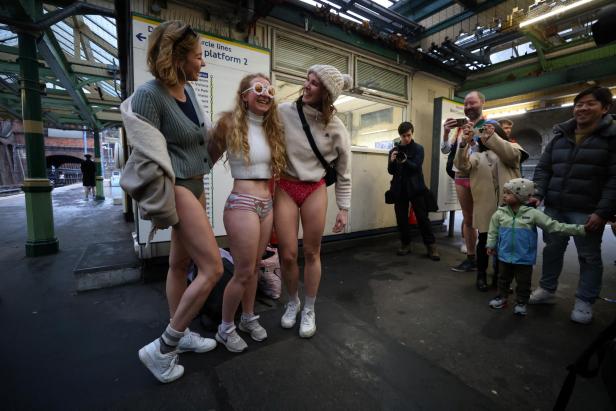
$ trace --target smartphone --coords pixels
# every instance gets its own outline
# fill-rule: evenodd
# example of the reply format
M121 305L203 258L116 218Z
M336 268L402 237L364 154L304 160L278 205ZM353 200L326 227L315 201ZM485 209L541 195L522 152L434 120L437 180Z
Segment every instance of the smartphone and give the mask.
M460 119L455 119L456 121L456 125L457 127L461 127L468 123L468 119L466 118L458 118Z

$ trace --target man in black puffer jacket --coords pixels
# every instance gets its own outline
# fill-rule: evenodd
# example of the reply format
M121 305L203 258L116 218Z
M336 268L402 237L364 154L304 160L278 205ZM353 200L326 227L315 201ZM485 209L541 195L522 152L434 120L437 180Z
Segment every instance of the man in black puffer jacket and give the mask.
M612 218L616 212L616 119L608 113L613 98L609 89L601 87L592 87L579 93L574 100L573 119L555 126L553 139L549 142L535 170L534 179L536 184L535 205L544 200L546 214L560 222L586 224L587 236L574 238L580 265L580 275L574 308L571 314L571 321L586 324L592 320L592 305L600 293L603 268L601 257L601 243L603 231L607 220ZM533 304L552 303L563 264L563 257L569 240L568 236L548 234L544 232L543 264L540 285L532 294L529 303Z

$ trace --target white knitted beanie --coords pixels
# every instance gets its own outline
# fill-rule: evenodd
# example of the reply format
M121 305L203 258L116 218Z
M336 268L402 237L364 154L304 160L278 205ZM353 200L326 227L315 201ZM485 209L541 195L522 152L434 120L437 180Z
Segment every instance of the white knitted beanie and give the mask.
M352 77L347 74L341 74L339 70L330 65L313 65L308 69L308 73L314 73L319 79L331 96L333 101L336 101L342 91L350 89L352 85Z
M523 178L516 178L511 180L504 184L504 189L506 189L513 193L518 199L520 201L525 205L531 195L534 194L535 188L535 184L533 181Z

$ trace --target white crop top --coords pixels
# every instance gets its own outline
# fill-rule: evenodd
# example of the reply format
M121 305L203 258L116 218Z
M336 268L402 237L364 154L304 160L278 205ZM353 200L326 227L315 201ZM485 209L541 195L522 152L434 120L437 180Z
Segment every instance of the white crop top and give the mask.
M227 152L231 172L233 179L267 179L271 178L271 151L264 133L263 124L263 116L259 116L249 111L248 112L248 141L250 149L249 156L249 163L245 163L244 156L240 153Z

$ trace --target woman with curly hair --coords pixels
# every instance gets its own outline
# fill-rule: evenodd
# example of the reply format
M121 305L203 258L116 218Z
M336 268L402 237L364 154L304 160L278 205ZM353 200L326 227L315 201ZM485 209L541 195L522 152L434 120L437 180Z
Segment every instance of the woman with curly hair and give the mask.
M216 347L215 340L201 337L187 328L219 279L223 270L217 244L205 210L203 175L209 173L213 165L208 154L208 134L211 128L210 122L198 103L196 92L188 82L197 80L204 61L198 34L188 25L180 21L170 21L158 25L150 35L147 56L148 67L154 78L141 86L121 106L123 121L133 150L123 173L121 186L138 202L142 218L151 220L153 227L152 235L156 229L172 227L166 292L169 308L170 322L161 336L139 350L139 358L159 381L167 383L181 377L185 369L178 362L178 353L187 351L204 352ZM188 287L186 281L186 275L191 259L196 265L199 273Z
M249 334L254 341L262 341L267 338L267 332L258 322L259 317L253 313L257 286L256 268L270 237L273 223L272 196L269 187L269 178L279 176L286 165L286 157L281 126L274 97L275 90L265 74L251 74L242 79L239 86L233 111L224 113L216 126L211 153L215 159L225 150L234 181L232 190L225 204L223 219L234 263L234 274L225 289L223 299L222 320L215 338L231 352L243 352L248 346L236 331L234 316L241 301L242 313L238 329Z
M289 299L281 321L282 328L292 328L300 311L300 302L298 294L299 268L297 260L299 219L301 218L303 231L304 279L305 300L298 334L303 338L312 337L316 331L315 301L321 277L320 245L325 225L328 199L325 183L326 170L311 146L305 130L309 129L315 144L325 162L334 165L336 177L335 186L336 202L339 210L332 232L338 233L343 231L348 221L348 212L351 202L351 162L350 137L343 123L335 114L334 103L342 91L351 87L351 76L341 74L339 70L329 65L314 65L309 68L301 96L296 102L280 104L279 112L284 126L288 162L276 190L274 215L276 233L279 244L282 272ZM305 118L303 122L300 116L301 111Z

